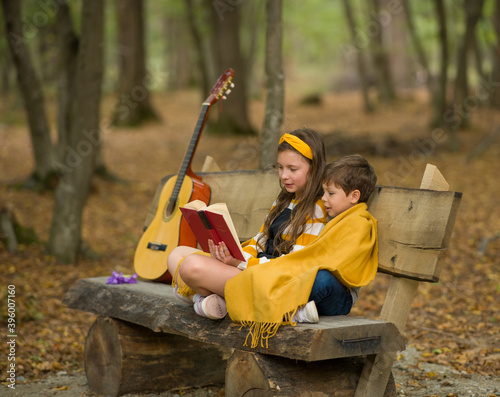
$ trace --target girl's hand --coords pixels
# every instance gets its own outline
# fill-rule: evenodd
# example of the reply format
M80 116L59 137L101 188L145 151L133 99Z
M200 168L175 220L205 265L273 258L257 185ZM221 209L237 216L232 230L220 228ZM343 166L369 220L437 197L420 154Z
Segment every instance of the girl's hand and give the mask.
M219 260L218 257L218 251L216 246L213 241L214 240L209 239L208 242L209 249L211 256L212 257Z
M211 256L220 261L228 265L236 267L242 262L234 258L231 254L224 241L217 245L214 244L212 240L208 240L209 247Z

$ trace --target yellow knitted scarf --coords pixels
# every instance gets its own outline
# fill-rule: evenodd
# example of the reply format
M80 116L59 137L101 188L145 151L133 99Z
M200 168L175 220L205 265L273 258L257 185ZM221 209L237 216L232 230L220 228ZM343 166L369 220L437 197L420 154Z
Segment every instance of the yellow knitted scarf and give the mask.
M328 222L318 237L310 244L300 250L259 265L248 268L227 282L225 288L225 296L228 312L232 320L250 328L247 338L251 337L251 346L266 345L270 337L274 336L281 325L288 324L295 325L292 319L296 310L307 303L318 270L325 269L331 271L346 287L359 287L367 285L376 275L378 263L377 221L368 213L366 203L360 203L345 211Z

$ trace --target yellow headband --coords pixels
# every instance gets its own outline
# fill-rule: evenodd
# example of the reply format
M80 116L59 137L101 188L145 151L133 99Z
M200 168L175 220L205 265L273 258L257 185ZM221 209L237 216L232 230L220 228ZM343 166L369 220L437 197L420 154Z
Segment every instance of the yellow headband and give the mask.
M288 143L295 149L304 156L312 160L313 156L311 148L306 143L296 136L286 133L280 138L279 143L280 144L284 141Z

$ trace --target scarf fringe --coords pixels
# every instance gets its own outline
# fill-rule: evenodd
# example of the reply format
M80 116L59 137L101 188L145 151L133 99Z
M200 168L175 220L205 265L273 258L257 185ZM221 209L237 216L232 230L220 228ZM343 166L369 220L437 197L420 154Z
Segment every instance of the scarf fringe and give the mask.
M277 332L282 323L264 323L249 321L241 321L240 331L242 327L248 326L250 328L248 332L247 336L245 340L244 346L248 346L248 339L251 338L251 348L257 347L260 342L261 347L268 348L268 339L274 336Z
M179 272L180 274L180 266L184 258L182 258L179 262L179 263L176 269L172 278L172 287L177 287L178 288L177 293L185 297L189 297L197 293L193 290L186 284L184 282L181 278Z
M303 305L301 306L300 306L294 310L285 314L283 324L288 324L294 326L298 323L295 321L293 321L293 319L299 308L305 306Z
M260 344L262 348L268 348L268 343L269 339L275 336L278 331L280 326L287 325L296 326L297 322L293 320L298 308L294 310L283 315L283 322L272 323L268 322L241 321L240 331L244 327L250 327L243 346L248 346L248 339L251 338L251 348L256 348Z

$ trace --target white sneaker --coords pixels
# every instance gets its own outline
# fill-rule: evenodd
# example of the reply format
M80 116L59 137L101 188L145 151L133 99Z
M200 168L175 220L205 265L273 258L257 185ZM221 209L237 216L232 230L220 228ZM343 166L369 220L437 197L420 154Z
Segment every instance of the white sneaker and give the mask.
M173 290L175 297L179 299L179 300L188 305L193 305L193 301L188 297L183 296L178 293L178 286L176 285Z
M314 301L310 301L301 308L298 309L293 318L293 322L306 323L319 323L319 317L316 306Z
M221 319L225 317L227 313L226 304L224 298L216 294L212 294L208 296L204 297L196 293L193 298L195 312L199 315L205 317L212 319Z

